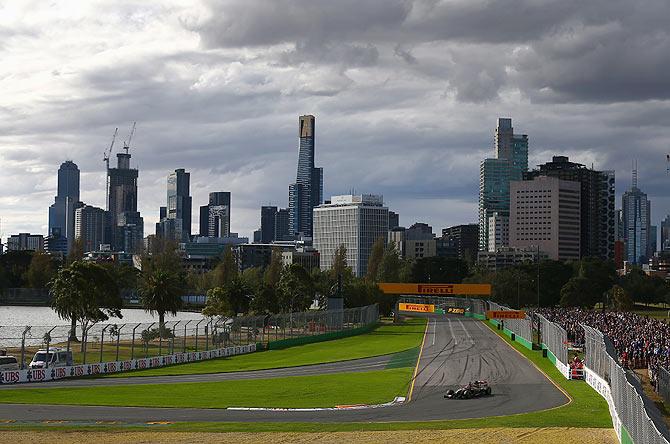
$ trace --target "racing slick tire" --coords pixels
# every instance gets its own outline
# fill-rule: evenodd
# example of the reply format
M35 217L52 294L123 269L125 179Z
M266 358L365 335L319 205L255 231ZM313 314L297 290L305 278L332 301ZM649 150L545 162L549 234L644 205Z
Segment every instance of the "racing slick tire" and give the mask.
M485 392L487 396L490 396L492 392L491 387L487 387Z

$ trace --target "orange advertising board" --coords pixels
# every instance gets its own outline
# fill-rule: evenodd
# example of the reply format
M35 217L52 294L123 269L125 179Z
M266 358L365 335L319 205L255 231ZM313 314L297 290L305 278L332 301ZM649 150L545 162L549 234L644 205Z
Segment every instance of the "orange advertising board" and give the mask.
M398 306L399 311L417 312L426 313L435 313L435 306L432 304L427 304L405 303L399 303L399 308Z
M523 311L512 310L494 311L488 310L485 316L489 319L525 319L526 313Z
M381 283L377 285L385 294L405 294L428 295L439 296L462 295L479 295L486 296L491 295L491 284L444 284L414 283Z

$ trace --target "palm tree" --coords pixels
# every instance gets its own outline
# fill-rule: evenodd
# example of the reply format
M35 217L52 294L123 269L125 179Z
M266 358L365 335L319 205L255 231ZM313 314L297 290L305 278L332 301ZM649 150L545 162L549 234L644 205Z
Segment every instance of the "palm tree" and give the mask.
M183 303L181 297L184 292L185 283L183 275L174 271L158 268L152 268L143 273L140 281L139 292L144 309L151 314L157 313L159 318L159 331L162 336L165 328L165 323L164 319L167 312L175 316Z

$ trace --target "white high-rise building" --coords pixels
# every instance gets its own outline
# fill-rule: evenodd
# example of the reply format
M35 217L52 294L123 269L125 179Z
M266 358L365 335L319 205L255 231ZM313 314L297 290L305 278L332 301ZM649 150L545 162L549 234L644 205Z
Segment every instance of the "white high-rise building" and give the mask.
M100 245L105 243L104 236L106 224L106 215L103 209L87 205L76 209L74 215L74 238L81 240L83 252L99 251Z
M389 228L388 208L383 206L383 197L379 195L344 195L331 197L331 203L318 206L313 211L313 246L320 252L320 269L329 270L333 264L336 250L342 245L347 249L347 264L356 276L362 276L366 274L368 261L373 243L380 237L386 240Z
M509 246L509 217L496 212L494 212L489 218L488 224L489 236L488 247L487 251L492 252L497 252L500 248Z

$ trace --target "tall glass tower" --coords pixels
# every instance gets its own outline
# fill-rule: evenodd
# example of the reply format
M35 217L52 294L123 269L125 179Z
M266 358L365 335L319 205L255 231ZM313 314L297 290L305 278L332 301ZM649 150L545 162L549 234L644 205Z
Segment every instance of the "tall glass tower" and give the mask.
M511 118L499 118L494 139L495 158L487 158L481 162L480 167L479 214L479 250L488 250L489 233L488 222L494 212L501 216L509 216L510 206L509 186L511 181L522 180L524 174L528 169L528 135L514 135Z
M625 256L627 261L634 264L641 264L645 263L651 254L650 235L650 229L651 203L648 199L646 194L637 187L637 169L634 167L633 172L632 187L622 195L622 201L623 225L625 245Z
M321 204L323 200L323 168L315 168L315 117L311 115L304 115L299 117L299 150L296 182L289 185L289 230L292 236L301 234L307 237L312 237L313 213L313 208Z
M67 239L67 244L60 244L68 246L61 253L68 253L69 249L74 238L74 217L76 208L80 207L80 171L75 163L71 161L66 161L61 164L58 171L58 179L57 194L55 197L54 202L49 208L49 235L58 237L61 236Z

